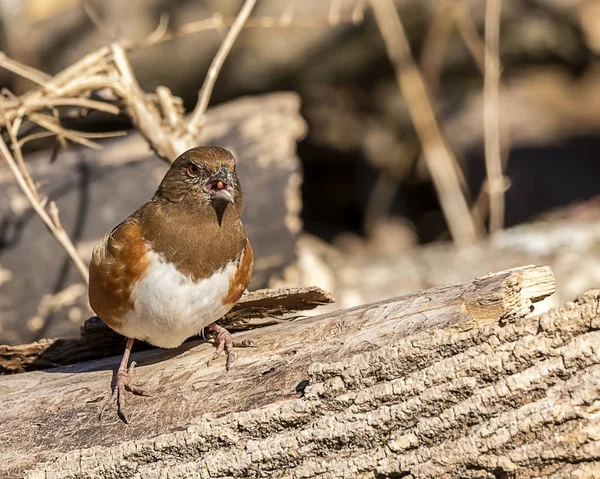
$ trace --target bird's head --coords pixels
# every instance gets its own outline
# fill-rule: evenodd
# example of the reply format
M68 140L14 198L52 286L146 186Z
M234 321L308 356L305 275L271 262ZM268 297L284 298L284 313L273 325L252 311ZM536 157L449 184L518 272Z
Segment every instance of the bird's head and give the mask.
M219 226L221 226L223 217L229 205L241 211L242 205L242 190L237 176L235 158L228 150L218 147L208 146L206 147L195 147L183 153L174 161L164 177L155 195L169 201L194 205L210 205L214 210Z

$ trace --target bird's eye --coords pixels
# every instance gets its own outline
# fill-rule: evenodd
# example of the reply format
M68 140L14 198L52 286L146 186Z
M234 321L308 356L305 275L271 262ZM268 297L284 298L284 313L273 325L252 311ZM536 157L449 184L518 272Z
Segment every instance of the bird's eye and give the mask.
M190 163L187 168L187 174L194 177L198 175L198 166L193 163Z

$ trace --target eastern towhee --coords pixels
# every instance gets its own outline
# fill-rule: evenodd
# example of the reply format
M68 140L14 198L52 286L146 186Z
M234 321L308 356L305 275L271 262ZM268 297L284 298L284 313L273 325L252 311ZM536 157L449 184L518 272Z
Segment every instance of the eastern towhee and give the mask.
M219 352L226 351L228 369L232 359L232 342L230 334L215 322L230 310L239 299L250 281L253 263L253 254L241 220L242 206L242 191L236 172L235 159L228 150L217 147L196 147L183 153L173 162L152 198L111 231L94 249L90 266L89 299L92 309L112 329L128 338L125 351L118 371L114 393L120 418L129 422L124 407L125 390L142 395L148 394L133 383L132 372L136 362L127 367L133 340L141 340L162 348L175 348L207 327L218 335Z

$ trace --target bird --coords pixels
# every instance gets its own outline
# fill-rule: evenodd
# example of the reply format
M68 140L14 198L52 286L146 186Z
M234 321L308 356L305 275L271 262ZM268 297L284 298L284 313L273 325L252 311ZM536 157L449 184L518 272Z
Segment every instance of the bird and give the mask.
M198 146L185 151L174 160L151 199L136 210L107 234L93 249L90 265L88 296L91 309L112 329L127 338L125 350L116 377L116 383L110 398L116 403L118 415L125 423L129 422L125 404L125 390L136 395L149 396L148 392L136 385L134 378L135 361L128 365L134 340L143 341L162 348L176 348L189 338L207 329L217 335L218 346L215 356L225 353L227 357L226 368L231 368L233 343L230 333L216 322L234 306L249 285L253 266L253 252L242 222L243 196L241 185L237 175L235 158L229 150L215 146Z

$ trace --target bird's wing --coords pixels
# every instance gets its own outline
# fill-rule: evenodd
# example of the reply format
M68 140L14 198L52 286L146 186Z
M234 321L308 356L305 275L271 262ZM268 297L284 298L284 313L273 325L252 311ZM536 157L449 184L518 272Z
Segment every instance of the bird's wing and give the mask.
M116 330L124 315L132 306L130 299L131 291L135 283L139 281L148 267L147 246L143 236L142 228L136 217L133 215L116 227L94 248L90 265L90 276L89 295L90 305L97 315Z

